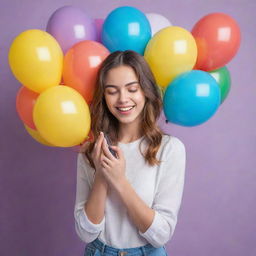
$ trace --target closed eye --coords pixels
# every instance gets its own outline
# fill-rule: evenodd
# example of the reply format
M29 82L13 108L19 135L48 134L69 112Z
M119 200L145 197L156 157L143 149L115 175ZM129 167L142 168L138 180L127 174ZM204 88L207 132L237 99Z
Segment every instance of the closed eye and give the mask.
M117 91L113 92L106 92L111 95L118 93L117 92ZM137 89L135 90L129 90L129 92L134 93L138 91Z

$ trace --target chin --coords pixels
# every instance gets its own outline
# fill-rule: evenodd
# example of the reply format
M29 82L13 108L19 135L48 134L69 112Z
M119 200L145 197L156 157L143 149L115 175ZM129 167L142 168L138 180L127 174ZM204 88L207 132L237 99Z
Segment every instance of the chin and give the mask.
M139 117L140 116L132 117L127 118L129 117L125 117L121 118L116 116L117 119L120 123L127 124L135 122L137 122L137 120Z

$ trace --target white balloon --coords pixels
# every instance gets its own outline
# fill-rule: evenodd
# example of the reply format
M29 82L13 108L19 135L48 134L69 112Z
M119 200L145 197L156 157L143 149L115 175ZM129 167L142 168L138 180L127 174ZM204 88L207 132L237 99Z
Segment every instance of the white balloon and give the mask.
M171 22L165 17L159 14L155 13L147 13L146 16L149 21L151 26L152 36L160 30L166 27L171 26L172 26Z

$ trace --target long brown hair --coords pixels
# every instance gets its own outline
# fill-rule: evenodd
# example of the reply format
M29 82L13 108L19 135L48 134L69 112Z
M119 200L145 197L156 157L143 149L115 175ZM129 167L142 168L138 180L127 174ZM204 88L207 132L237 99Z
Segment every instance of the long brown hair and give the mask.
M119 122L113 114L109 110L106 103L104 95L104 86L107 73L110 69L123 65L130 66L134 70L145 97L145 104L143 109L141 127L142 134L145 135L143 139L140 143L140 151L148 164L152 166L161 162L155 158L161 143L163 132L157 125L156 123L161 114L162 106L162 93L160 89L157 85L154 77L150 69L142 55L130 50L125 51L116 51L109 55L102 63L97 76L96 87L93 99L90 105L91 121L91 133L93 137L91 141L85 142L80 151L86 155L89 162L92 167L95 168L94 164L90 155L93 149L95 142L99 135L100 131L107 133L111 140L113 145L117 145L118 139L118 130ZM141 152L141 144L143 140L147 140L148 146L146 152Z

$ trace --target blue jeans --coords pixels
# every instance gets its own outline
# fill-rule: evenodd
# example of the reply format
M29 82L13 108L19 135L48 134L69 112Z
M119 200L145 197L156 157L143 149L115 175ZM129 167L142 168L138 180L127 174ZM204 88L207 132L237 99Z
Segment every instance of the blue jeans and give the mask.
M107 245L102 242L97 238L86 246L84 256L168 256L164 246L159 248L154 248L150 243L140 247L118 249Z

